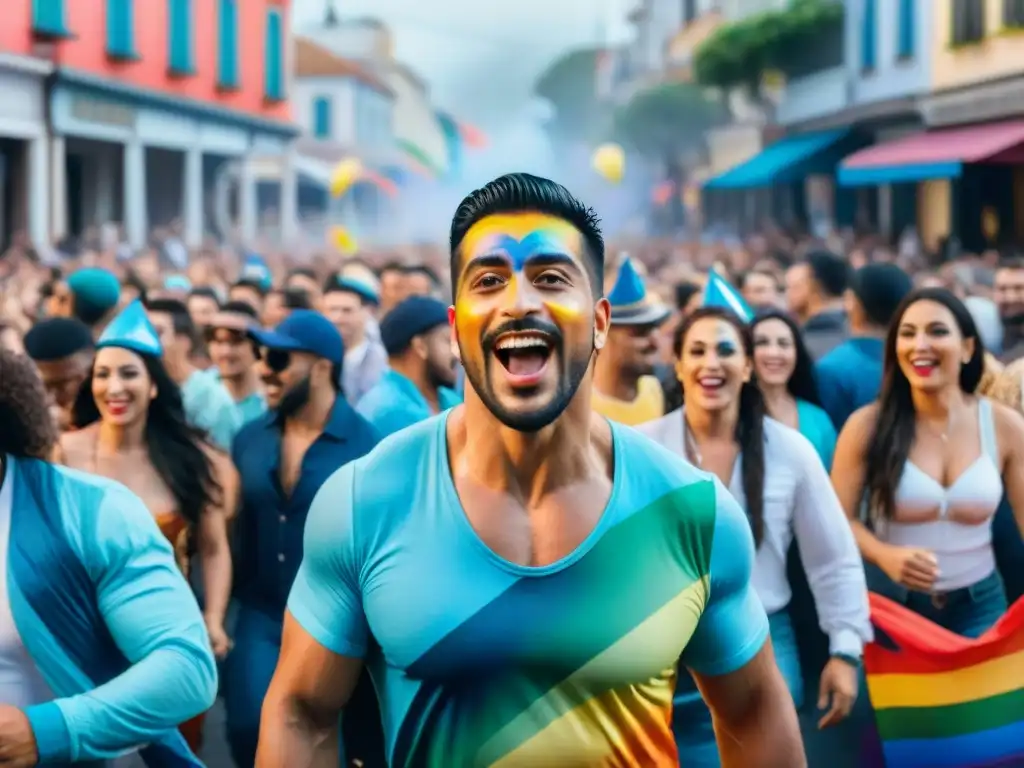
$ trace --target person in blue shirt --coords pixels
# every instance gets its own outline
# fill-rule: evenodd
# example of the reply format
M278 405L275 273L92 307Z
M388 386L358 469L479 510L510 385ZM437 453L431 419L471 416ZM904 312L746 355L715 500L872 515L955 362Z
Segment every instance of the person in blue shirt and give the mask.
M750 524L721 483L633 430L593 413L593 361L606 344L612 309L603 294L604 244L595 214L554 181L511 173L471 193L458 207L451 226L454 339L467 374L465 404L400 431L328 480L310 509L303 562L289 597L280 662L264 704L257 768L311 765L349 699L365 662L380 694L389 766L665 766L679 763L670 725L677 662L695 671L714 716L725 767L805 766L793 702L771 654L767 618L750 580L754 553Z
M768 309L758 313L751 325L754 342L753 362L757 385L764 399L768 416L801 433L811 442L822 461L826 472L830 470L837 437L837 433L825 411L821 408L817 385L815 381L813 363L796 322L786 313L777 309Z
M238 608L233 650L224 665L227 736L236 766L253 766L255 759L261 706L278 658L286 600L303 556L303 532L311 503L324 481L340 468L373 449L379 437L371 425L351 408L340 392L343 343L336 329L324 316L312 310L296 310L273 330L249 329L250 338L261 348L259 366L269 411L243 427L233 443L232 456L241 481L241 507L234 524L236 539L235 594Z
M853 412L875 400L878 396L882 380L883 358L883 339L897 307L913 287L911 278L899 267L888 263L878 263L864 266L854 272L844 298L850 333L850 337L818 360L815 371L821 403L838 433Z
M229 301L214 315L205 331L205 342L214 366L203 373L221 384L227 391L234 401L243 425L262 415L266 410L266 403L256 366L256 352L253 342L248 336L249 326L258 325L257 312L245 301Z
M382 436L387 436L458 404L462 400L455 388L457 375L452 350L447 306L435 298L423 296L412 296L399 303L382 320L380 326L381 338L388 355L389 368L375 386L358 402L357 411L373 424Z
M188 585L177 566L172 548L142 500L119 482L52 464L57 439L56 426L47 416L47 395L30 359L0 350L0 536L0 723L0 766L104 764L128 753L150 767L202 768L176 727L212 706L217 690L217 670L203 618Z
M195 326L184 302L176 299L163 298L146 301L146 308L151 322L159 334L163 352L163 361L168 373L180 389L186 416L190 424L206 433L213 445L225 452L229 451L235 436L242 425L242 418L231 396L221 382L206 374L193 363L193 354L200 340Z

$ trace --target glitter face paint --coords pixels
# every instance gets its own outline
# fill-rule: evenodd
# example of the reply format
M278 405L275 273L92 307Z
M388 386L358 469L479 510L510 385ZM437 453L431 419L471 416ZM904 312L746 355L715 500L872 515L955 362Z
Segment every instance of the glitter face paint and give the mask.
M570 224L562 219L537 213L519 213L488 216L471 227L460 247L461 268L457 282L453 321L464 366L473 388L505 424L524 431L542 427L558 416L572 398L589 365L594 343L593 297L582 235ZM558 342L549 363L557 381L547 380L528 396L508 389L500 362L492 356L492 335L517 321L545 331Z

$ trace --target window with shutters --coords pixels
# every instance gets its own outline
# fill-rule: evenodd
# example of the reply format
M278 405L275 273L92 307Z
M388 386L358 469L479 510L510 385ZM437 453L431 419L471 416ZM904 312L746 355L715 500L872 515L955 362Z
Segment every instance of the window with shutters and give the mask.
M116 59L130 59L135 58L134 40L134 0L106 0L107 38L106 49L109 56Z
M194 63L192 29L192 0L168 0L168 67L170 74L177 76L186 76L194 74Z
M218 55L218 86L222 89L230 90L239 88L238 5L239 0L219 0Z
M284 77L284 57L283 22L281 10L277 8L269 8L267 12L265 50L265 97L272 101L281 101L285 98Z
M915 54L915 5L918 0L898 0L897 54L897 58L904 60L913 58Z
M985 0L952 0L952 34L951 45L965 45L979 42L985 38Z
M332 112L330 98L323 96L319 96L314 98L313 109L313 133L316 138L322 139L326 139L330 138L332 134L331 123Z
M876 68L877 46L877 0L864 0L862 8L861 29L861 66L864 71L872 71Z
M65 37L70 34L67 28L65 6L64 0L32 0L32 30L34 34L49 37Z
M1003 26L1010 28L1024 28L1024 0L1003 0Z

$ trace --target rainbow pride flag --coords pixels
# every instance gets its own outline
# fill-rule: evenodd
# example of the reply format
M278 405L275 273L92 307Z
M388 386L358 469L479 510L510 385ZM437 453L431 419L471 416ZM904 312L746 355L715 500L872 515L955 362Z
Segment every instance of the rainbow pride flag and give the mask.
M978 639L966 639L947 631L901 605L875 594L870 595L871 617L876 629L876 641L865 648L865 667L868 687L887 768L1007 768L1024 766L1024 598L1015 603L996 625Z

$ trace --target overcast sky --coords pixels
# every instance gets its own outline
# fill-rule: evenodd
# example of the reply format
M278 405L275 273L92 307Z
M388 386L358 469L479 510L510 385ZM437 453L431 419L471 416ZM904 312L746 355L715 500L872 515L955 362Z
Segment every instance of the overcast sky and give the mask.
M595 44L602 35L619 41L628 35L624 16L639 0L336 0L341 16L376 16L391 25L396 37L396 56L419 72L429 82L435 103L461 117L492 129L508 116L519 113L529 101L532 84L539 73L559 53L575 47ZM296 29L322 18L327 0L294 0Z

